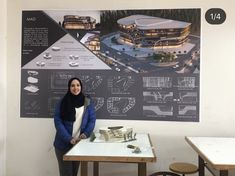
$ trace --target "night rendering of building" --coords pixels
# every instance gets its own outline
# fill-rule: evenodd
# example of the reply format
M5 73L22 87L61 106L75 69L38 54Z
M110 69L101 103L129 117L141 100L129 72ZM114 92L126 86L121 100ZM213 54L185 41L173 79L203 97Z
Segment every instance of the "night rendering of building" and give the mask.
M96 20L93 18L89 16L85 16L71 15L65 15L64 17L63 26L64 28L69 29L87 29L85 30L93 29L95 28Z
M99 35L97 34L93 34L95 35L92 35L88 37L86 42L85 43L85 44L89 49L95 53L100 50L100 42Z
M118 40L121 43L131 44L135 45L139 47L155 47L172 46L176 46L181 45L187 41L190 31L191 22L190 23L157 17L142 15L132 15L127 17L119 19L117 22L119 27L120 32L120 36Z

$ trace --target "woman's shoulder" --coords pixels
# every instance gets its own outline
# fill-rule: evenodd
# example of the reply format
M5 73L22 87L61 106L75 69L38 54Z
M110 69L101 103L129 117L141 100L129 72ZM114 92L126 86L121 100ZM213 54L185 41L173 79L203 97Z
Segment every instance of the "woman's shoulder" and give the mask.
M84 103L89 102L91 101L91 97L89 95L85 95L85 100L84 101L86 102Z
M88 105L92 104L92 100L91 96L86 94L85 97L85 98L84 102L85 100L84 105L88 106Z

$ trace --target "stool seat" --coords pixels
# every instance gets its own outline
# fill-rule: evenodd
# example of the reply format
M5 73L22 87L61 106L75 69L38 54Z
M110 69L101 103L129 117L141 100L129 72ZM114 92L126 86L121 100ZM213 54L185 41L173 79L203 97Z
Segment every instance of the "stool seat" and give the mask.
M170 164L169 168L171 171L185 175L186 174L192 174L197 172L198 171L198 167L195 165L190 163L180 162L176 162L171 164Z

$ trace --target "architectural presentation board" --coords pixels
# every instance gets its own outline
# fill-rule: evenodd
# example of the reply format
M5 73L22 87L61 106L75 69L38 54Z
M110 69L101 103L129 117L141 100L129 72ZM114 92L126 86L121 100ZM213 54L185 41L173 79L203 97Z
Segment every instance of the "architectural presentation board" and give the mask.
M89 11L65 11L61 10L27 11L22 11L22 36L21 81L21 117L45 118L53 117L55 105L66 92L68 80L73 77L78 77L82 80L84 92L92 98L98 119L146 120L181 121L199 122L200 51L201 31L201 9L159 9L137 10Z

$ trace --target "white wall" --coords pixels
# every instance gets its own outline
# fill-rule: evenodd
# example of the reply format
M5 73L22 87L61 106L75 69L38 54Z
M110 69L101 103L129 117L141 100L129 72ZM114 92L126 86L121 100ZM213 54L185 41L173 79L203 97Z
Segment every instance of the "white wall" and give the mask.
M22 1L8 0L7 34L8 36L7 55L7 100L7 170L7 176L53 176L58 175L58 169L52 146L52 143L55 132L52 119L24 119L19 117L20 108L20 88L21 38L21 11L24 9L73 9L77 10L114 9L139 9L144 8L148 9L177 8L202 8L202 38L201 79L201 95L200 100L201 104L200 123L184 122L122 121L116 121L98 120L96 128L106 125L123 125L133 126L135 131L150 133L156 152L159 162L148 165L148 172L150 173L156 170L165 170L172 161L187 161L197 163L197 157L195 153L184 140L184 136L235 136L234 123L235 125L235 105L234 101L235 95L235 78L233 73L235 62L234 56L235 46L235 12L234 10L235 2L228 0L206 1L202 0L192 1L185 0L179 1L166 0L162 1L152 0L119 0L79 1L75 0L59 1L54 0L48 1L37 0L33 1L21 0ZM227 19L225 23L221 25L210 25L205 21L204 16L206 10L213 7L219 7L224 9L227 14ZM136 165L125 165L101 164L101 167L108 165L102 172L104 176L112 175L115 176L123 175L120 170L125 171L125 175L133 176L136 175Z
M0 176L5 176L6 174L6 167L5 163L6 157L6 102L7 104L6 97L6 93L7 93L6 89L7 85L6 80L6 67L7 69L6 60L6 47L6 12L7 1L6 0L2 0L0 3L0 13L1 19L0 38L0 76L1 74L0 81Z

